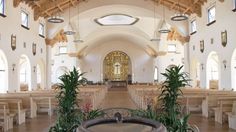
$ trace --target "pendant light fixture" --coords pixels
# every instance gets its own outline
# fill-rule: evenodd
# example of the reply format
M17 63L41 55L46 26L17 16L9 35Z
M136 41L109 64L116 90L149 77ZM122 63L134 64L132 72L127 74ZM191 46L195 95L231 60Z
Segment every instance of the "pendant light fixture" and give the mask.
M158 31L160 32L158 33L169 33L170 31L170 29L169 29L165 19L165 12L164 1L162 7L163 5L163 18L161 27Z
M48 18L47 21L50 23L63 23L64 22L64 18L60 16L59 11L58 14L56 10L56 13ZM57 6L55 0L50 0L55 3L55 9Z
M78 3L78 23L77 30L74 41L76 43L83 43L84 42L80 37L80 31L79 33L80 25L80 16L79 18L80 12L80 3ZM78 2L80 2L79 0Z
M181 13L180 5L179 1L181 0L178 0L177 7L178 7L176 12L174 16L171 17L171 20L174 21L183 21L188 19L188 15L183 13Z
M154 25L153 30L154 28L153 38L149 41L154 41L152 42L156 41L160 41L160 38L157 38L157 34L158 36L157 32L158 33L156 29L157 24L158 25L156 21L156 7L155 3L157 2L153 1L153 18L154 22L153 20Z
M69 12L68 10L69 14L69 20L68 27L67 31L64 32L65 35L74 35L76 33L75 30L74 32L71 24L70 15L70 4L71 4L69 0Z

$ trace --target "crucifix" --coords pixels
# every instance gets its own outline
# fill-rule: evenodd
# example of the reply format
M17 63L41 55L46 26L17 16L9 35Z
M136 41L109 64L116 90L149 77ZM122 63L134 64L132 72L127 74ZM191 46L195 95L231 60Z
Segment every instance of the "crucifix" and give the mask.
M114 74L117 74L115 75L120 74L120 67L121 67L120 63L116 62L114 65Z

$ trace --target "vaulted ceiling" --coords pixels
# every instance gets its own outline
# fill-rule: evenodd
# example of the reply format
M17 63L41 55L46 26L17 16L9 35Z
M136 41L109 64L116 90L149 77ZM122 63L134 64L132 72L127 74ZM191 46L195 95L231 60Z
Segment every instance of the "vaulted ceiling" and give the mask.
M75 6L81 2L91 1L92 2L94 0L14 0L14 6L16 7L21 3L19 2L24 2L34 9L34 19L36 20L40 17L44 17L46 18L56 13L63 13L69 6ZM201 16L201 9L202 5L208 0L142 0L145 1L155 1L157 5L161 4L167 7L171 10L177 10L182 12L183 13L190 14L195 13L199 16ZM218 0L221 1L225 1L223 0Z

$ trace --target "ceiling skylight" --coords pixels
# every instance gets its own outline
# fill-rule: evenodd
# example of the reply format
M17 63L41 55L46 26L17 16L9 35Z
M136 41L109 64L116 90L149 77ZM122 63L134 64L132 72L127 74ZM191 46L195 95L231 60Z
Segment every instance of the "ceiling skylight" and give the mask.
M125 25L132 25L136 23L139 19L137 18L135 18L131 16L123 14L110 14L112 15L107 15L100 18L95 19L94 21L100 25L105 26L110 26Z

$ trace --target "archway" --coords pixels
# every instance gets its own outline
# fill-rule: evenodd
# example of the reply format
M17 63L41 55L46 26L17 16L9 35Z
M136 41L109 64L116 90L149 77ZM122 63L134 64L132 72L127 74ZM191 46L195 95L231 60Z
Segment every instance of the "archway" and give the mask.
M231 85L235 92L236 90L236 49L235 49L232 56L231 61Z
M220 71L219 58L216 52L212 52L208 55L206 69L207 70L206 73L207 74L206 79L206 87L210 89L218 89L219 87L219 74L220 76L219 72L220 73L219 69Z
M130 57L125 53L121 51L115 51L108 53L105 57L103 63L103 69L104 81L110 80L113 81L132 81L132 69Z
M20 76L19 78L20 82L19 80L20 84L20 89L18 90L23 91L30 91L32 90L31 85L31 66L29 58L25 55L21 55L19 63L20 71L19 69L20 74L19 72Z
M200 87L200 63L197 59L193 58L191 64L190 71L191 75L190 76L192 80L191 83L193 87Z
M0 89L0 93L6 93L8 90L8 65L6 57L2 50L0 50L0 82L1 86Z
M56 83L61 83L61 82L59 78L61 76L70 70L68 68L64 66L61 66L57 68L55 76Z

